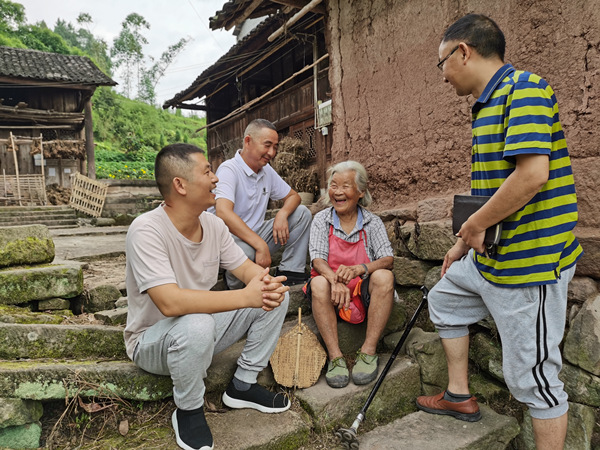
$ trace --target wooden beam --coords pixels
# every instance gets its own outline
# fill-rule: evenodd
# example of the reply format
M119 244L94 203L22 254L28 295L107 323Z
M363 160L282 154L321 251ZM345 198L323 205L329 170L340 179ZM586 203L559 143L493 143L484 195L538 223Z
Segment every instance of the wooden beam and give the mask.
M312 0L307 4L302 9L293 16L281 27L273 33L268 37L268 41L271 42L281 35L286 29L290 27L319 4L320 4L322 0Z
M60 88L68 89L87 90L92 90L101 85L106 85L104 84L91 84L87 85L56 81L42 81L5 77L0 77L0 83L5 84L9 84L12 86L4 86L9 88L18 87L37 87Z
M263 0L253 0L249 6L244 9L243 13L230 23L226 25L225 29L230 30L231 28L240 24L249 17L260 4L263 3Z
M196 130L198 132L206 128L211 127L228 119L240 113L245 111L255 104L259 102L266 97L275 91L300 74L310 69L324 60L329 57L329 54L327 53L311 64L306 66L285 80L280 83L276 86L262 95L248 102L230 113L226 116L216 121L206 125Z
M306 6L306 2L302 0L271 0L272 2L290 7L297 9L300 9ZM322 5L317 5L312 11L319 14L325 14L327 9Z
M207 111L207 107L206 105L192 104L185 104L181 103L174 106L175 108L191 110L196 110Z
M91 101L89 98L85 103L84 109L85 113L84 125L85 133L85 145L87 164L87 172L86 174L88 178L95 180L96 178L95 154L94 147L93 124L92 121L92 108Z

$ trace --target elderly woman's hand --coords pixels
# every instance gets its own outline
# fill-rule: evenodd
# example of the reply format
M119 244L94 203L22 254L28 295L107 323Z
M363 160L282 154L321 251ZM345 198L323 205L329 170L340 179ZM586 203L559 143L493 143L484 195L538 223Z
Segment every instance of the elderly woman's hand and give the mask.
M337 306L338 309L345 308L349 306L350 299L351 297L349 288L345 284L338 282L332 284L331 289L331 301L334 306Z
M346 285L353 279L363 274L365 269L360 265L356 265L350 266L340 265L336 271L337 281Z

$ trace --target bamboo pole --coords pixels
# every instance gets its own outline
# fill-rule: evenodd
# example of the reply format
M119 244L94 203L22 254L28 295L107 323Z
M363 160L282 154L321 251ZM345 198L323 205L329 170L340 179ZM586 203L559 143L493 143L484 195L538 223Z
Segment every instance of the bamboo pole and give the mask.
M11 145L13 150L13 154L15 167L16 180L17 190L17 197L19 204L19 206L22 206L20 188L19 172L18 163L17 150L16 145L14 142L12 131L10 133L10 137Z
M273 33L268 37L268 41L271 42L281 35L289 27L290 27L319 4L323 0L313 0L305 6L298 12L293 16L281 27Z

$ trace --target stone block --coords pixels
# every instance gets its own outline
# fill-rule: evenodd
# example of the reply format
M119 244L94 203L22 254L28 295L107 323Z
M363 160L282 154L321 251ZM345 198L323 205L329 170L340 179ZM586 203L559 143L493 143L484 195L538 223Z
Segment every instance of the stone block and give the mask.
M123 307L110 310L101 311L94 313L94 318L102 322L106 325L122 325L126 324L127 320L128 309L125 307Z
M32 359L39 358L77 358L84 359L98 357L111 358L126 357L122 327L109 327L93 325L82 325L0 324L0 358L10 360L22 358Z
M396 283L402 286L422 286L430 269L433 267L433 264L425 261L403 257L394 257L393 273L395 278Z
M450 219L419 223L416 224L408 242L408 247L412 254L420 260L442 261L448 250L453 246L456 241L456 237L452 233L451 223Z
M286 317L293 318L297 319L298 315L298 308L302 308L302 318L306 315L311 313L312 309L311 307L311 303L306 297L302 289L302 285L295 285L290 287L289 296L289 303L287 312Z
M83 274L80 263L70 262L65 262L61 264L34 267L30 268L12 268L0 270L0 304L9 305L17 305L26 303L33 300L42 300L59 297L64 298L72 298L83 292Z
M44 401L49 400L63 400L68 396L79 395L83 397L96 396L117 396L123 399L145 401L155 401L172 396L172 383L170 377L153 375L138 368L131 362L115 361L62 362L58 363L35 361L11 362L5 361L0 363L0 397L14 397L24 399Z
M128 301L127 297L120 297L115 303L115 307L118 308L123 308L128 306Z
M315 428L319 431L329 430L340 426L349 427L364 404L376 381L367 385L358 386L351 383L343 389L334 389L328 386L323 375L318 382L310 388L296 390L296 396L304 408L312 417ZM406 357L398 357L392 365L371 404L364 425L383 424L403 416L416 410L414 400L421 392L419 372L419 366ZM385 355L381 355L379 363L380 372L386 364L388 359Z
M583 305L573 320L565 340L563 354L564 358L572 364L581 368L597 376L600 376L600 294L594 298L587 300Z
M569 284L568 289L568 301L573 302L579 303L583 303L590 298L596 297L599 293L598 286L595 280L591 278L587 277L574 277Z
M418 202L417 211L417 220L421 223L440 220L451 217L453 202L453 197L438 197L436 198L430 198Z
M53 324L57 325L63 322L65 318L74 316L70 310L57 310L49 313L43 312L32 312L29 307L23 307L7 305L0 305L0 323L27 324Z
M83 305L85 313L92 313L112 309L115 307L115 303L121 296L121 294L117 287L113 285L100 285L89 290Z
M65 310L69 309L71 305L69 300L64 299L60 298L51 298L53 299L42 300L38 302L38 310L44 311L47 310Z
M55 256L55 250L54 243L49 233L48 228L44 225L23 225L19 226L0 227L0 267L25 265L44 264L52 262Z
M23 425L0 429L0 447L4 448L15 449L39 448L42 429L40 422L36 422Z
M600 377L591 374L577 367L564 363L561 371L558 377L565 383L565 390L568 394L571 401L588 405L600 408Z
M461 422L459 427L454 417L434 415L423 412L414 413L381 427L376 428L359 437L360 450L395 450L399 448L426 450L434 450L501 449L511 448L510 444L520 430L515 418L498 414L485 405L480 405L482 412L482 419L476 423Z
M0 429L8 427L13 427L39 421L38 420L42 417L43 409L41 402L30 400L24 400L16 398L0 398Z
M441 279L441 273L442 267L440 264L439 266L435 266L430 269L426 275L424 283L425 287L430 290Z
M597 228L580 228L578 227L575 232L577 238L585 253L577 263L576 270L576 276L586 276L591 277L597 280L600 279L600 234Z
M212 432L216 448L236 450L254 449L269 450L292 449L298 448L307 442L310 432L310 421L306 415L291 410L281 414L270 414L267 421L265 415L255 410L245 409L243 410L232 410L222 414L208 414L207 420Z
M500 344L494 339L488 336L484 333L478 333L471 337L469 352L469 358L477 364L482 370L504 384L504 378L502 368L502 350Z
M447 388L448 382L448 376L446 358L438 333L425 332L419 328L414 328L410 333L407 338L405 346L405 351L417 361L420 367L420 373L423 391L427 395L433 395L438 393Z

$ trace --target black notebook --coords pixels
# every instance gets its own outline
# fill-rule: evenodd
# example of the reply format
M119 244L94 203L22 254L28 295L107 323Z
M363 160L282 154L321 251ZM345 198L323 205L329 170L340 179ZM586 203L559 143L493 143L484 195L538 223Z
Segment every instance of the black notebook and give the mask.
M490 197L486 196L454 195L454 201L452 227L454 234L458 233L463 223L474 213L489 200ZM484 240L484 244L487 246L497 245L501 237L502 223L500 223L488 228Z

